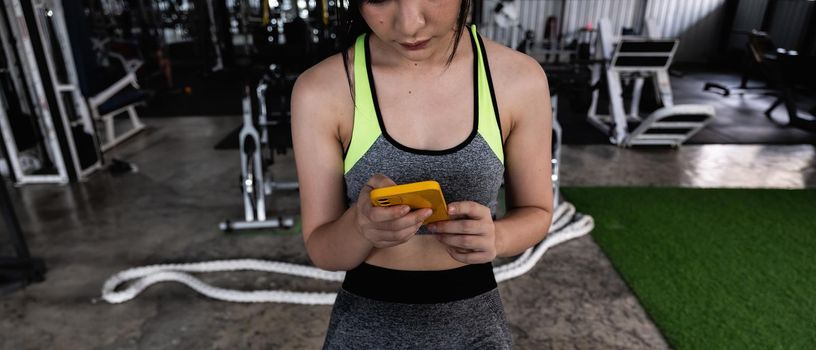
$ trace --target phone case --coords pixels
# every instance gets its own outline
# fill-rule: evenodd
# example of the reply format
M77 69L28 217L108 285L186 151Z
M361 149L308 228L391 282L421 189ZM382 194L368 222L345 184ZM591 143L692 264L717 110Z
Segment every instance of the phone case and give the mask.
M427 224L438 221L448 220L447 209L445 200L438 182L434 181L422 181L413 183L373 189L371 193L371 199L372 205L377 206L384 207L396 205L407 205L413 209L428 208L433 209L433 214L426 219L422 224Z

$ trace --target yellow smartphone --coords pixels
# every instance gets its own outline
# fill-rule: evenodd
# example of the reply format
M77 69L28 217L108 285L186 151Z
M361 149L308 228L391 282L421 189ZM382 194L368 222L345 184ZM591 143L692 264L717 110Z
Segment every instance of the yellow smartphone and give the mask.
M448 220L447 207L439 183L435 181L424 181L374 189L373 189L370 194L372 205L382 207L397 205L407 205L413 209L429 208L433 209L432 215L425 219L423 224L427 224L439 221Z

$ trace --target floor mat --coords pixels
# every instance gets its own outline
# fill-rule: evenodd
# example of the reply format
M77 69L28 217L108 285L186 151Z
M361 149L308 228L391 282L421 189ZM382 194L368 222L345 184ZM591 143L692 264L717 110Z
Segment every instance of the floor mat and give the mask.
M675 188L562 188L565 198L582 211L594 217L596 226L592 236L634 292L674 349L772 349L816 349L816 312L816 262L816 221L812 218L816 209L816 190L679 189Z

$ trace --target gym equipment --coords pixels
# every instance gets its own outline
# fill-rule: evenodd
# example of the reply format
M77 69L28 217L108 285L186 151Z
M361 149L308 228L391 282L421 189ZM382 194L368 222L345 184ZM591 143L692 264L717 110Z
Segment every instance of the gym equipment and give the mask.
M6 67L13 79L20 79L14 86L20 102L16 107L11 104L12 99L4 99L0 114L0 122L6 154L14 181L18 184L37 183L64 183L74 180L82 180L101 167L102 159L95 128L79 89L76 69L71 51L71 42L67 36L61 2L53 0L42 0L34 2L15 0L4 0L0 22L0 36L3 42ZM29 134L29 143L19 138L23 134ZM7 110L13 113L19 110L30 114L7 114ZM3 88L4 96L13 96Z
M747 72L742 75L741 82L738 87L728 87L719 83L707 82L704 86L704 91L716 92L727 98L730 94L737 94L741 96L750 94L775 97L775 101L764 112L765 116L772 122L783 127L792 126L809 131L816 132L816 115L810 118L798 113L796 103L795 83L790 75L798 73L792 71L791 67L797 67L796 60L798 52L777 47L773 42L768 34L762 31L752 30L748 35L747 47L750 59L752 70L760 73L768 86L754 87L747 86L749 78ZM784 105L788 117L787 121L778 121L771 116L773 112L779 105Z
M285 0L277 1L238 0L218 1L208 0L201 5L206 7L206 16L209 30L208 34L198 33L199 37L207 36L208 45L213 47L214 62L211 70L221 70L232 63L245 70L274 63L288 71L302 71L339 50L335 31L340 21L338 13L342 7L340 1L303 1Z
M210 69L213 71L221 71L224 67L224 63L222 55L222 50L219 39L215 15L215 10L213 6L212 0L206 0L206 4L208 13L209 23L210 36L213 46L216 57L214 66Z
M568 63L576 57L576 50L567 50L562 43L563 38L559 30L558 17L554 16L549 16L545 24L543 39L540 43L535 41L535 32L531 30L525 31L525 37L516 48L516 50L525 53L534 58L541 64L551 64Z
M603 19L599 22L594 61L592 72L592 84L595 89L588 114L588 121L608 136L613 144L624 147L639 145L665 145L678 147L713 120L715 113L713 106L687 104L674 106L668 70L678 44L678 40L662 40L653 38L656 32L653 25L647 23L647 31L651 37L622 37L615 47L609 19ZM655 96L658 108L645 117L640 116L640 105L645 78L650 78L655 87ZM631 82L633 86L628 114L625 109L623 95L622 80ZM599 108L601 97L607 97L610 115L600 115Z
M144 55L140 44L144 42L143 38L153 34L143 25L148 19L144 12L144 1L102 0L84 0L81 5L76 2L64 3L63 6L67 13L74 13L81 14L83 27L82 37L72 36L74 41L86 41L89 36L92 43L92 50L96 55L96 64L107 69L111 64L113 58L121 62L128 72L137 70L144 62ZM70 23L75 25L68 30L71 32L76 30L76 24ZM82 12L74 12L78 5ZM74 22L69 17L68 22Z
M74 2L65 7L66 16L62 16L63 6L55 7L54 12L57 18L63 18L62 31L66 38L65 43L72 43L72 46L64 47L65 55L71 57L71 70L78 71L74 78L83 95L87 97L90 115L95 121L102 122L104 131L100 141L102 153L107 151L140 132L145 128L139 117L135 107L144 104L147 98L147 93L141 90L136 78L136 72L143 62L136 57L125 57L122 53L110 55L122 65L110 64L107 68L101 67L91 46L90 31L82 6ZM117 132L115 118L126 114L131 125L123 132ZM106 45L112 45L113 41L101 42L103 52L109 51ZM133 47L123 42L116 41L120 47ZM138 50L130 49L136 53L128 55L138 55Z
M270 3L269 7L265 9L264 21L252 30L256 50L256 60L266 64L277 64L284 70L290 72L302 72L337 51L339 47L335 30L340 27L337 16L332 16L332 8L325 6L336 6L338 2L332 1L319 4L315 1L283 1Z
M288 104L288 86L286 77L276 65L272 65L257 85L254 99L248 87L243 100L243 114L244 124L239 134L241 167L241 183L245 214L244 221L224 221L218 226L224 231L232 231L236 230L288 228L294 226L294 218L290 216L270 218L267 216L266 197L278 190L298 190L297 182L275 182L268 168L274 162L273 151L284 153L287 147L291 147L291 138L281 137L280 132L276 133L278 137L270 138L270 132L284 130L285 134L290 134ZM268 99L270 88L280 99L274 100ZM257 106L257 122L255 118L253 105Z
M162 72L167 88L173 89L177 80L172 74L175 69L186 73L188 68L206 75L213 71L219 71L227 64L225 55L231 46L222 39L224 30L220 30L226 5L225 1L201 0L153 0L138 4L141 16L139 37L144 45L143 51L149 54L151 58L155 57L156 66L151 66L153 73ZM258 4L264 1L253 1ZM182 81L186 75L182 73Z
M292 1L271 1L231 0L226 3L226 17L228 21L230 44L236 50L229 55L237 57L236 62L242 65L250 65L254 56L266 45L270 43L283 43L282 32L282 25L292 17L285 14L293 10Z
M0 35L2 44L3 54L0 58L0 92L0 107L8 117L2 120L10 125L2 127L4 131L10 129L12 135L6 135L5 139L13 138L17 150L23 151L36 147L35 153L45 154L41 138L39 133L40 127L34 115L33 107L27 85L22 74L22 64L13 46L5 16L0 15ZM23 166L22 172L24 173L41 168L43 166L37 158L27 157L31 162L22 161L17 163L37 163L33 166ZM12 150L16 158L24 155ZM9 169L4 166L5 171Z
M551 177L553 189L553 194L554 208L558 207L561 199L560 196L560 164L561 156L562 134L562 129L560 124L557 119L558 99L557 93L551 93L552 116L552 146L551 150L552 154L551 156L552 172Z
M488 37L509 47L518 47L524 28L520 24L520 14L517 0L498 0L490 13L492 14L487 18L488 22L479 27L484 28Z

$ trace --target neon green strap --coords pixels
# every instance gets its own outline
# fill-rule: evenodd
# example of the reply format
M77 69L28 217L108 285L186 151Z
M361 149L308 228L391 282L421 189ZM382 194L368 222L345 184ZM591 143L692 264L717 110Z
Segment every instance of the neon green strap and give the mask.
M352 138L344 163L344 173L348 172L363 156L381 134L371 94L367 71L367 67L365 53L365 41L368 34L362 34L357 39L355 45L353 70L354 70L355 107Z
M364 155L382 133L379 126L370 89L365 52L365 41L368 34L361 34L355 42L354 66L355 109L352 136L353 135L344 163L344 173L348 172ZM478 132L486 141L499 160L504 164L502 137L494 109L484 59L481 53L481 45L477 39L478 35L475 25L471 25L471 33L477 49L476 55L478 60L478 78L479 128Z
M471 27L472 37L476 42L479 70L478 68L479 116L479 132L488 144L503 165L504 161L502 138L494 108L489 84L485 66L485 61L482 55L481 45L477 39L478 35L475 23Z

